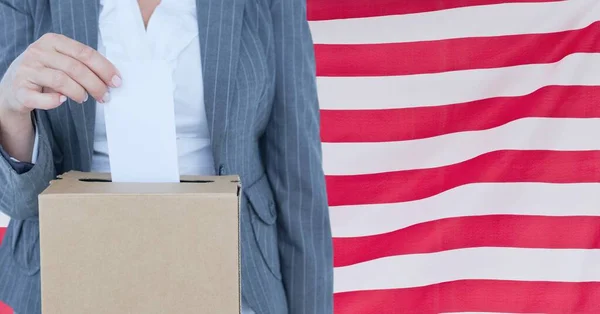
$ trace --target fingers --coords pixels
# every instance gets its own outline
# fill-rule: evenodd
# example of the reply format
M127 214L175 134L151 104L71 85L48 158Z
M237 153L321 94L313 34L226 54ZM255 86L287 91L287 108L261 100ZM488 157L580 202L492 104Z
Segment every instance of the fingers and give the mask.
M62 35L52 34L48 43L57 51L79 61L85 65L101 79L107 86L114 87L119 87L121 84L121 79L118 71L114 65L98 52L92 48L72 39Z
M86 102L88 95L83 87L63 71L50 68L42 68L34 75L28 75L30 82L39 86L48 87L62 95L66 96L80 103Z
M72 79L80 85L93 97L99 102L102 103L107 99L108 87L97 75L84 64L76 59L70 58L72 57L53 51L43 55L40 61L46 67L61 71L67 74Z
M94 49L62 35L48 33L31 45L13 62L9 68L10 75L4 75L10 78L2 81L12 87L8 90L18 91L18 97L7 97L13 100L7 105L14 110L41 109L55 108L64 102L65 96L80 103L86 102L90 95L103 104L109 99L109 89L121 86L121 79L115 66Z
M67 100L67 97L59 93L55 92L46 92L46 93L24 88L22 88L17 91L17 96L21 102L24 107L28 108L28 110L39 109L48 110L53 109L59 106Z

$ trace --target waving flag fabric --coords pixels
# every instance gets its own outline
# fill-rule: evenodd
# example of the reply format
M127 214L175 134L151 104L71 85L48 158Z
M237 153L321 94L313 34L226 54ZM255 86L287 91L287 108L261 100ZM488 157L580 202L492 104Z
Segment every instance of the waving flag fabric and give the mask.
M494 312L505 313L600 313L600 0L547 1L429 0L309 0L309 15L318 63L318 83L322 112L322 136L335 247L335 305L337 314Z
M537 1L533 0L308 0L308 16L313 34L317 63L319 95L322 109L322 138L335 249L335 314L428 313L600 313L600 0ZM9 221L0 217L0 228Z
M9 220L6 216L0 213L0 245L2 244L2 240L4 236ZM0 314L11 314L12 312L10 309L1 302L0 303Z

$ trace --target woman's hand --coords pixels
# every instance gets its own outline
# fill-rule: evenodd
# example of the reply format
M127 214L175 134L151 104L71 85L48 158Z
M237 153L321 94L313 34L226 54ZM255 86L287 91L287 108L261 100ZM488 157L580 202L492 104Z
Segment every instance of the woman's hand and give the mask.
M61 105L68 98L81 103L87 100L89 94L99 102L105 102L109 96L109 87L118 87L121 83L118 71L112 63L92 48L62 35L48 33L32 44L12 63L0 84L2 101L0 110L18 113L28 113L34 109L52 109Z
M109 97L109 87L119 87L122 82L116 67L94 49L81 43L61 35L50 33L43 36L31 45L16 59L12 63L0 82L0 145L13 157L22 161L29 161L33 150L34 132L30 113L35 109L41 109L46 110L56 108L66 101L67 97L80 103L86 102L89 94L101 103L106 102Z

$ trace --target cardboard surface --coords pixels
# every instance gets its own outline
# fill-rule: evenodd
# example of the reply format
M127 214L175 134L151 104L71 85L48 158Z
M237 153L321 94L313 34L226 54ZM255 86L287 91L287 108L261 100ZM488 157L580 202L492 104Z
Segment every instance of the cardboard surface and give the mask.
M40 195L40 225L42 304L43 314L146 313L240 313L239 182L238 177L185 177L186 183L111 183L109 175L71 172L54 181L46 191Z

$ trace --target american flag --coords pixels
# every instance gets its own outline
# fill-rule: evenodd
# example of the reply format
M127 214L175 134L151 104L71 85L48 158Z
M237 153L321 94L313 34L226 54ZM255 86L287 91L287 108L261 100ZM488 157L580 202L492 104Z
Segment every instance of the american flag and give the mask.
M540 1L450 0L309 0L311 27L316 46L319 96L322 110L322 136L335 250L335 308L337 314L494 312L499 313L600 313L600 0Z
M9 221L8 217L0 213L0 246L1 244ZM0 314L10 314L13 312L1 302L0 303Z
M335 314L428 313L600 313L600 0L308 0L310 23L316 50L319 94L322 111L322 139L335 250ZM8 221L0 217L0 227Z

